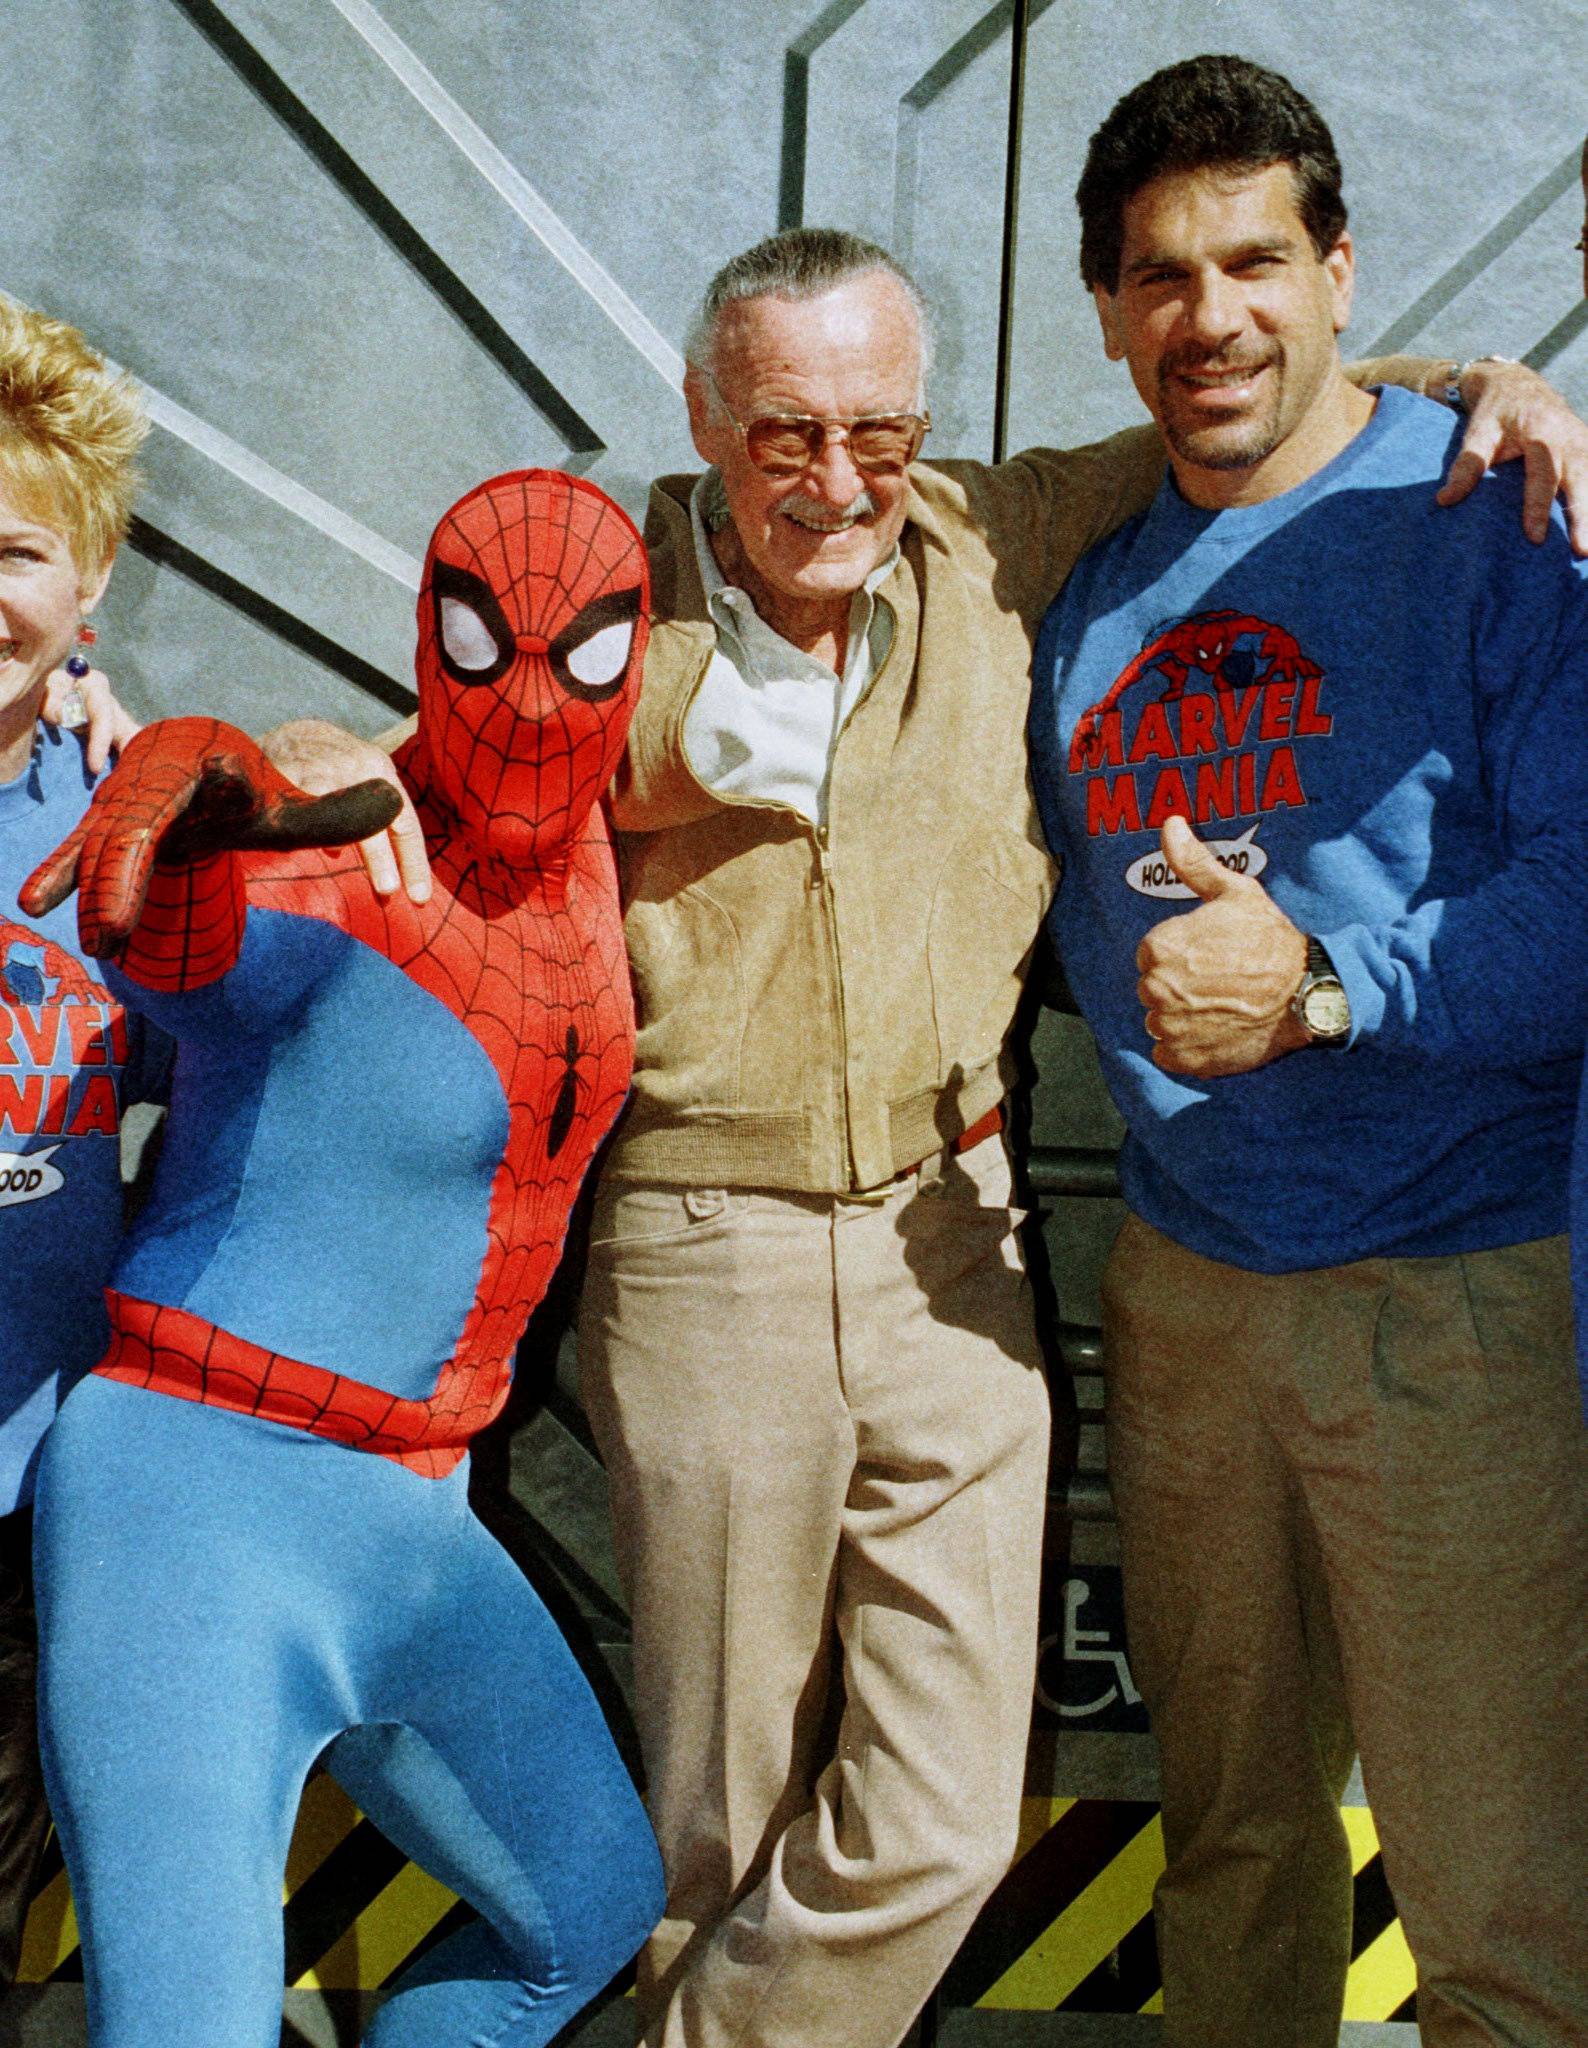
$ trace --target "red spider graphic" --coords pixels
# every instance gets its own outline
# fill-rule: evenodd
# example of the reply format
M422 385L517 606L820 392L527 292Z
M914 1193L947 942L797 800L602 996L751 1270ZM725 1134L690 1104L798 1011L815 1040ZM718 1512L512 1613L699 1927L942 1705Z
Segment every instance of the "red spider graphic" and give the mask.
M450 1470L506 1397L514 1345L556 1265L576 1191L628 1088L634 1026L611 847L598 800L619 760L647 639L648 563L633 523L593 485L552 472L520 472L480 485L443 518L431 543L418 604L419 729L396 760L424 824L436 888L428 904L376 899L354 854L317 848L368 835L392 814L379 783L315 802L292 789L239 733L203 720L175 720L140 734L75 833L27 885L40 902L60 899L76 874L85 948L123 952L122 971L149 990L195 990L224 976L238 959L249 907L329 922L386 957L460 1021L489 1057L509 1107L509 1136L491 1185L485 1252L472 1304L428 1399L413 1400L261 1347L179 1308L112 1294L113 1346L101 1373L309 1429L377 1452L433 1476Z
M72 1001L110 1006L106 992L76 958L34 929L0 917L0 1008L39 1008L46 1004Z
M1191 615L1154 636L1121 673L1104 698L1083 713L1072 736L1068 767L1072 774L1103 766L1105 757L1104 734L1107 720L1119 717L1119 706L1126 693L1146 676L1157 674L1167 679L1158 701L1167 702L1181 698L1193 673L1208 675L1229 719L1238 687L1258 688L1322 678L1322 669L1305 655L1292 635L1260 618L1228 609ZM1237 652L1249 671L1239 685L1228 671ZM1255 640L1255 646L1240 647L1242 640Z

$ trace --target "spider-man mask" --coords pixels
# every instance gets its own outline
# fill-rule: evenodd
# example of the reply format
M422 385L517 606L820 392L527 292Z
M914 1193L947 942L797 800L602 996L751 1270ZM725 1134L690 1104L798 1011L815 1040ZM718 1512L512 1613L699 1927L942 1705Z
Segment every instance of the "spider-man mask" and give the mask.
M596 486L557 471L513 472L478 485L442 518L430 542L418 604L419 732L434 786L473 839L516 864L544 863L572 841L615 770L623 747L648 635L649 567L638 532L625 513Z

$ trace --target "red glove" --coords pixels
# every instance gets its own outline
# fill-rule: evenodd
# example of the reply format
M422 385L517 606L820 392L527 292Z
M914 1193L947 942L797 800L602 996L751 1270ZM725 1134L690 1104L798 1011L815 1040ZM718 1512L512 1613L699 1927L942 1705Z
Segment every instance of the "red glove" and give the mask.
M18 894L23 912L36 918L79 890L79 934L86 954L95 957L120 956L139 925L156 871L192 867L224 851L247 848L286 849L348 845L386 828L400 809L401 794L385 780L371 780L312 799L281 775L243 731L214 719L177 718L148 725L129 742L75 831L38 866ZM185 876L179 892L158 888L156 894L184 902L190 917L196 907Z

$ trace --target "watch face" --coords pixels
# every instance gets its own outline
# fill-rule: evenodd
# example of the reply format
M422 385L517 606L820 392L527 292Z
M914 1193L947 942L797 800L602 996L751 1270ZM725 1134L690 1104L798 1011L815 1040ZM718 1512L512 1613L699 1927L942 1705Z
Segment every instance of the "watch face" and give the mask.
M1341 983L1335 978L1323 978L1307 990L1301 1002L1302 1022L1313 1038L1338 1039L1348 1036L1351 1019L1348 999Z

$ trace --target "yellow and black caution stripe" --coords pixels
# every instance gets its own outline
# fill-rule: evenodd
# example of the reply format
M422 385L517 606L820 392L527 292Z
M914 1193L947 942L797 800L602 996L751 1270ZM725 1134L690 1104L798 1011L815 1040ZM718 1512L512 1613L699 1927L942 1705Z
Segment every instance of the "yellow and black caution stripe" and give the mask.
M944 1982L944 2004L1032 2010L1155 2011L1161 2007L1161 1985L1151 1914L1151 1892L1164 1863L1158 1809L1149 1802L1057 1798L1026 1798L1017 1861L982 1913ZM284 1881L285 1983L300 1990L374 1990L468 1916L452 1893L401 1855L353 1806L330 1778L319 1774L306 1789ZM1415 2018L1414 1971L1384 1878L1371 1816L1361 1807L1343 1810L1356 1874L1353 1954L1345 2017L1366 2020ZM52 1839L28 1922L18 1978L25 1983L82 1979L77 1928L65 1872Z
M1162 1991L1151 1911L1152 1890L1165 1862L1157 1807L1149 1802L1058 1798L1025 1799L1017 1861L979 1918L944 1982L944 2003L951 2006L1110 2012L1160 2011ZM1415 2018L1415 1973L1387 1887L1371 1815L1363 1808L1343 1809L1355 1874L1355 1924L1345 2014L1351 2020L1407 2020Z

